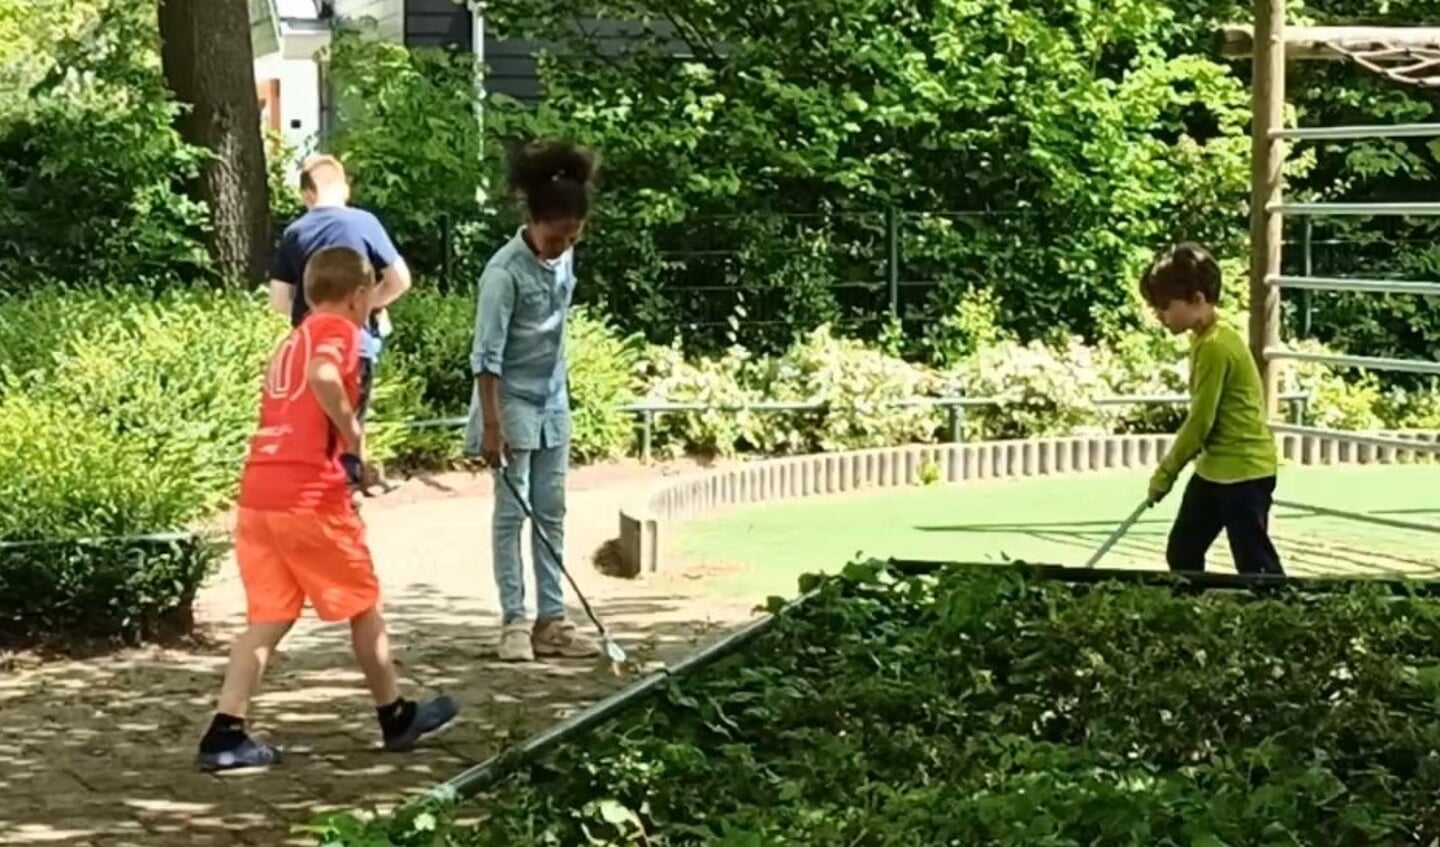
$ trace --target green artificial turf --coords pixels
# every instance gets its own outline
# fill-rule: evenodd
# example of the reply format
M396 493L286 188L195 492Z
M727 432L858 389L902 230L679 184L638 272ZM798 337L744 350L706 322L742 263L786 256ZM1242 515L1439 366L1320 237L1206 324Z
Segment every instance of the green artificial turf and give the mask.
M745 597L794 594L797 576L810 571L832 571L858 556L985 562L1011 560L1081 565L1144 496L1147 472L1119 472L1098 475L991 481L882 490L739 507L675 526L666 547L663 568L697 569L707 574L708 589L716 594ZM1273 513L1273 533L1290 573L1324 575L1396 573L1440 577L1440 534L1381 526L1278 506ZM1440 465L1377 466L1295 467L1282 469L1276 498L1283 500L1440 526ZM1101 563L1105 566L1163 568L1166 536L1180 499L1184 479L1173 493L1135 526ZM1211 551L1211 569L1233 571L1223 534Z

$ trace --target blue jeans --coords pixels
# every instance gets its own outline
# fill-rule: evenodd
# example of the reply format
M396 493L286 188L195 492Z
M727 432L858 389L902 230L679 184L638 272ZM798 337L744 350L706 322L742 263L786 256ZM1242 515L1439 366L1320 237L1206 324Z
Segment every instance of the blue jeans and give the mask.
M495 471L494 511L492 521L492 555L504 624L527 619L521 534L525 518L521 505L498 474L505 473L521 495L529 500L537 523L563 558L564 552L565 495L568 465L568 443L531 450L516 450L506 469ZM538 619L561 618L565 614L561 565L549 554L533 526L531 532L531 553L536 585Z

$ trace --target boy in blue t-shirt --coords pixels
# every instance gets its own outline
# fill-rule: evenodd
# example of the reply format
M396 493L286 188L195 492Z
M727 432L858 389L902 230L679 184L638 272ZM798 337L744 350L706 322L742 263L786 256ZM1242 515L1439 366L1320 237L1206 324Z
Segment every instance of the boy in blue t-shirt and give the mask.
M373 298L373 309L362 331L360 392L357 413L363 422L370 398L375 364L390 326L385 309L411 288L411 273L380 221L371 212L348 206L350 188L342 164L330 155L309 158L300 172L300 187L307 211L286 228L272 262L269 300L273 309L290 317L292 326L298 326L310 310L301 288L306 263L316 252L329 247L348 247L368 259L378 276ZM352 486L359 486L362 475L358 458L345 456L345 464Z

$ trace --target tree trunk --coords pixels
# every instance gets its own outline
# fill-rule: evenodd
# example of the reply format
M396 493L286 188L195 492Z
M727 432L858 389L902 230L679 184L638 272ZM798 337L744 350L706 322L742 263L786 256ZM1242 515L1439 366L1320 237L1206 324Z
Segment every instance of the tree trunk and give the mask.
M190 188L192 194L208 206L213 229L209 248L218 270L229 281L242 279L253 283L266 279L271 227L264 144L254 72L254 61L247 0L161 0L159 7L162 70L168 86L184 110L177 120L177 128L184 140L212 154L202 165L199 181Z

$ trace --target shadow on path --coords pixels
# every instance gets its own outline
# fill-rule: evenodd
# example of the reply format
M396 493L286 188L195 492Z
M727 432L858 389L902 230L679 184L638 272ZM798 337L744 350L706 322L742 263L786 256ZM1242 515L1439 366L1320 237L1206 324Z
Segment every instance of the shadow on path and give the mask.
M446 691L462 703L462 718L426 747L406 755L380 751L374 712L350 653L348 627L301 625L276 656L250 717L256 731L285 748L286 760L270 772L203 775L192 766L194 747L211 711L226 657L221 646L190 653L149 649L99 660L45 664L0 682L0 705L6 716L6 731L0 747L0 843L181 845L314 843L289 831L326 810L392 804L410 792L421 791L629 683L590 660L503 664L493 658L498 621L481 604L435 591L411 591L389 607L396 658L407 696ZM596 601L597 611L637 659L675 659L721 631L714 622L696 618L682 601L620 596Z

